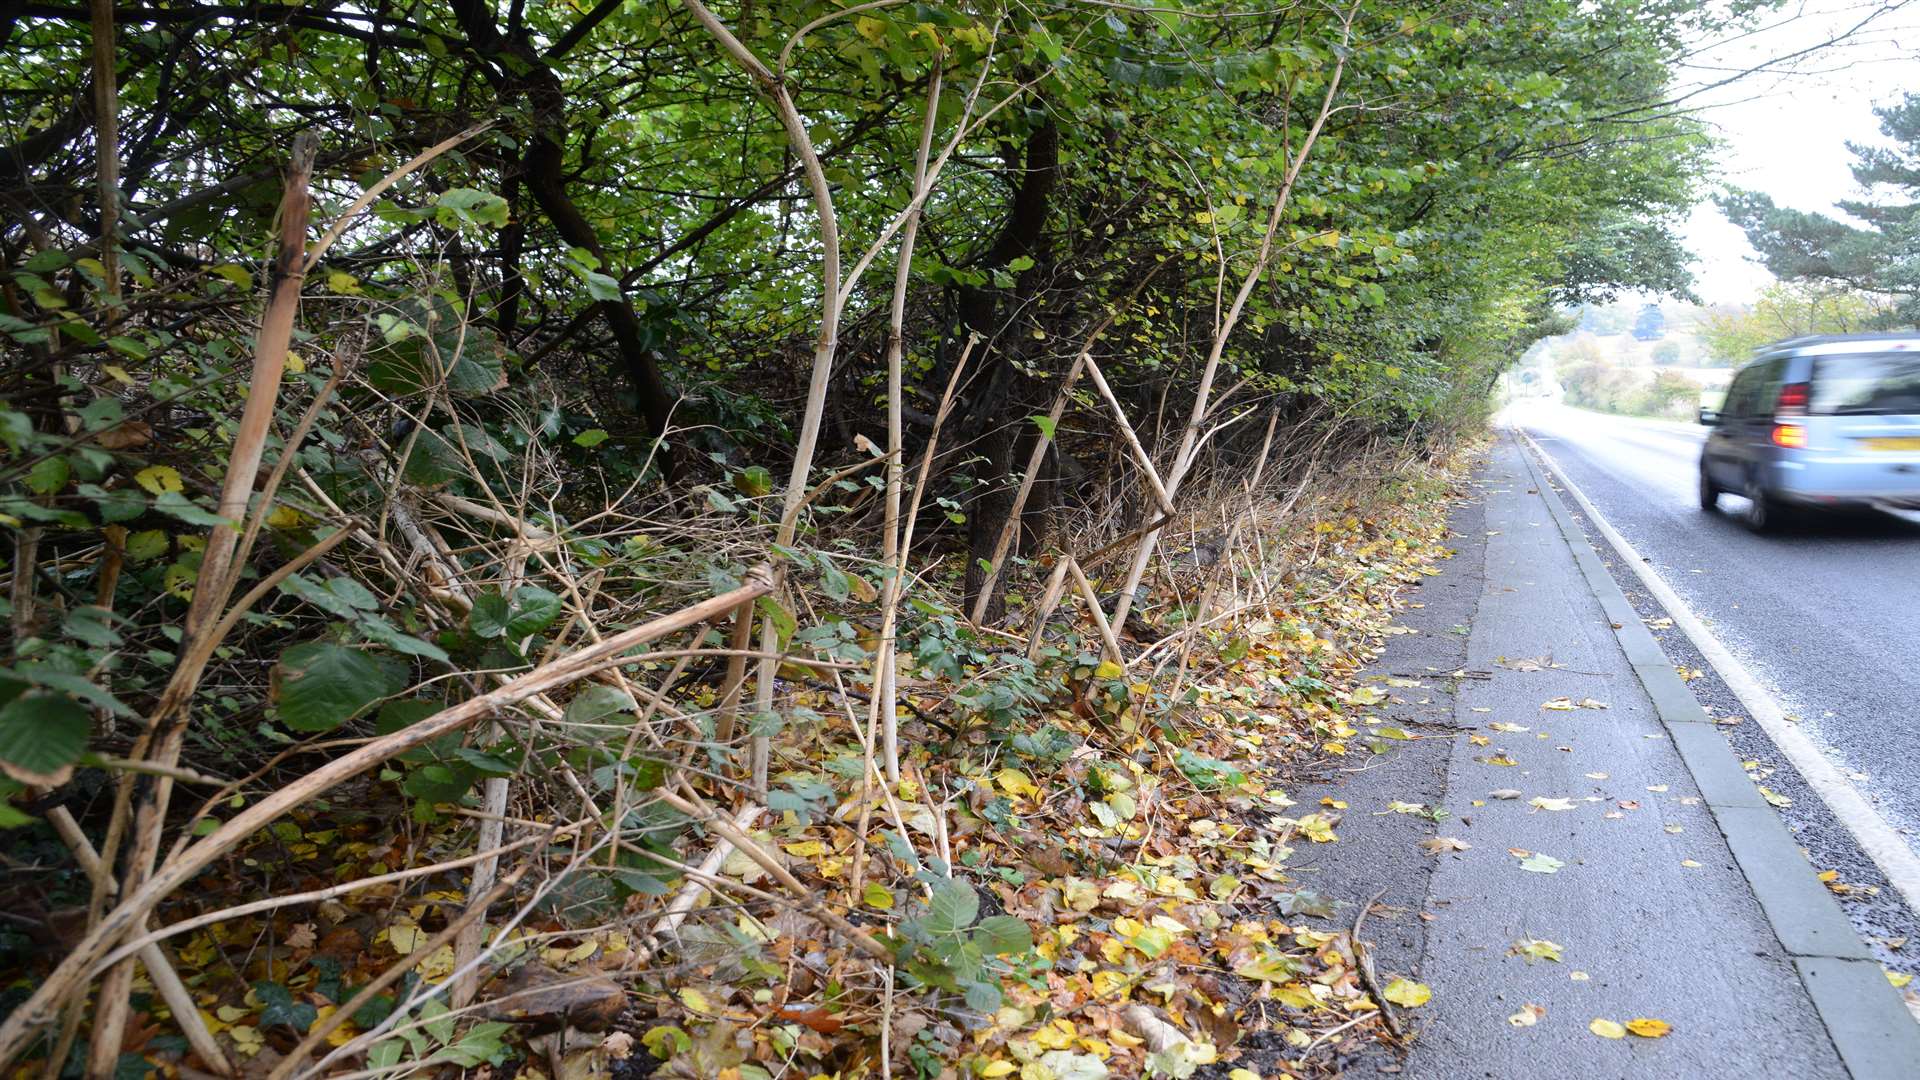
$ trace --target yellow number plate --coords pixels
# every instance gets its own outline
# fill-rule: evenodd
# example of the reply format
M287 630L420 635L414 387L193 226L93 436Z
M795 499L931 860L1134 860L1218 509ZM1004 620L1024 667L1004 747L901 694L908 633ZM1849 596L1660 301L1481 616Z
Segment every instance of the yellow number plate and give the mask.
M1869 438L1862 440L1868 449L1880 451L1920 451L1920 437L1881 437L1879 438Z

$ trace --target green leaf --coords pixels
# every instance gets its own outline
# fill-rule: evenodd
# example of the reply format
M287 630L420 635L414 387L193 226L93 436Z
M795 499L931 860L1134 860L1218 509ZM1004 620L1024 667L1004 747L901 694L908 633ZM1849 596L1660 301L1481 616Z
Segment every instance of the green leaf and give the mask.
M928 912L922 924L930 934L943 935L958 933L972 924L978 915L979 899L973 887L967 882L949 878L934 887L929 901Z
M453 802L464 796L471 788L474 777L469 771L440 763L432 763L410 770L401 788L407 795L430 803Z
M497 591L489 590L476 597L469 614L468 628L476 636L485 639L497 638L505 635L510 615L509 601Z
M1033 942L1030 927L1023 921L1013 916L999 915L982 919L974 933L974 939L986 954L994 955L1023 954L1032 948Z
M139 490L124 488L111 490L90 483L79 485L76 490L83 496L93 500L96 504L103 522L110 524L134 519L144 513L146 508L146 498ZM131 553L131 538L129 538L129 553Z
M71 474L71 468L67 458L56 455L39 460L28 473L27 483L30 490L39 495L49 495L61 490L66 486Z
M67 696L31 691L14 698L0 709L0 763L13 778L29 783L54 783L64 769L78 760L85 751L90 731L90 719L87 710Z
M568 723L592 723L637 708L632 696L617 688L596 683L579 692L566 706L564 717Z
M153 506L188 524L210 528L234 524L226 519L205 510L188 499L180 491L164 491L153 498Z
M263 1026L287 1025L304 1034L317 1018L317 1010L312 1004L296 1001L286 987L278 983L267 981L253 983L254 996L263 1004L260 1021Z
M437 220L444 226L452 228L464 222L499 228L509 224L509 207L505 199L495 194L464 187L455 187L443 193L435 200Z
M742 495L755 498L767 496L773 488L773 478L768 470L760 466L751 466L734 474L732 480L733 487Z
M517 640L539 632L549 626L563 611L563 601L559 596L541 587L528 585L516 589L512 598L509 616L505 626L506 634L510 639Z
M339 726L390 694L387 672L364 652L329 642L309 642L293 646L282 653L274 671L274 687L281 720L293 730L309 732L327 732Z

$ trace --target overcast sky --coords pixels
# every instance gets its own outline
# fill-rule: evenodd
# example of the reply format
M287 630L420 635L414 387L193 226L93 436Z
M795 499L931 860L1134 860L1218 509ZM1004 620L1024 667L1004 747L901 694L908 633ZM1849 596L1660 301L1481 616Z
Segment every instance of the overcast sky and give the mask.
M1848 42L1784 64L1778 72L1752 76L1700 95L1709 107L1700 115L1724 142L1719 158L1724 183L1768 193L1780 204L1810 211L1835 212L1833 203L1861 194L1848 169L1853 160L1846 143L1883 141L1870 108L1897 99L1903 91L1920 90L1920 1L1807 0L1786 5L1751 36L1707 44L1682 72L1682 91L1717 81L1736 71L1794 54L1867 22ZM1698 260L1696 290L1705 302L1746 302L1771 279L1740 232L1710 202L1695 210L1683 233Z

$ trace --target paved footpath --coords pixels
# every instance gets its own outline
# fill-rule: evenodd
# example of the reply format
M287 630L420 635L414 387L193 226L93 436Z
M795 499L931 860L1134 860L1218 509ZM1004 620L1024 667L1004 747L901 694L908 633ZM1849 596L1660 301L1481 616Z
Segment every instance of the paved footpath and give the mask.
M1432 735L1339 782L1304 792L1348 801L1341 841L1321 869L1356 900L1383 883L1393 887L1368 925L1384 970L1413 971L1434 990L1431 1003L1408 1014L1420 1033L1404 1060L1373 1055L1346 1062L1349 1074L1444 1078L1779 1077L1920 1078L1920 1031L1798 849L1600 564L1540 470L1513 437L1502 437L1479 477L1479 503L1454 515L1460 553L1443 575L1416 591L1405 623L1417 632L1393 638L1374 675L1391 688L1386 714ZM1673 1027L1664 1038L1603 1039L1588 1029L1592 1020L1660 1019ZM1438 822L1381 812L1389 801L1422 801L1445 809ZM1471 846L1437 856L1419 853L1418 840L1438 834ZM1552 942L1559 961L1513 954L1524 941Z

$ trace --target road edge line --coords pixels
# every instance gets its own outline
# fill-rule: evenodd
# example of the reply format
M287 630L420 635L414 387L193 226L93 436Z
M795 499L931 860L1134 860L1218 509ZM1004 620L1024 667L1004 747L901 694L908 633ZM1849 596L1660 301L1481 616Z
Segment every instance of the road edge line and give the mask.
M1637 614L1556 490L1550 470L1616 550L1638 570L1644 565L1626 540L1614 532L1547 453L1525 431L1509 428L1524 444L1519 451L1593 595L1611 621L1615 636L1688 770L1749 887L1821 1021L1845 1071L1855 1080L1910 1080L1912 1063L1920 1059L1920 1025L1878 963L1870 959L1838 902L1815 880L1812 868L1776 811L1759 801L1736 758ZM1657 581L1675 606L1668 609L1677 622L1687 606L1648 570L1640 575L1651 591ZM1729 797L1708 798L1711 789Z
M1759 680L1726 648L1669 584L1601 514L1548 451L1521 428L1514 430L1551 470L1560 486L1571 496L1596 530L1632 570L1754 719L1910 907L1920 913L1920 859L1806 734L1791 722Z

